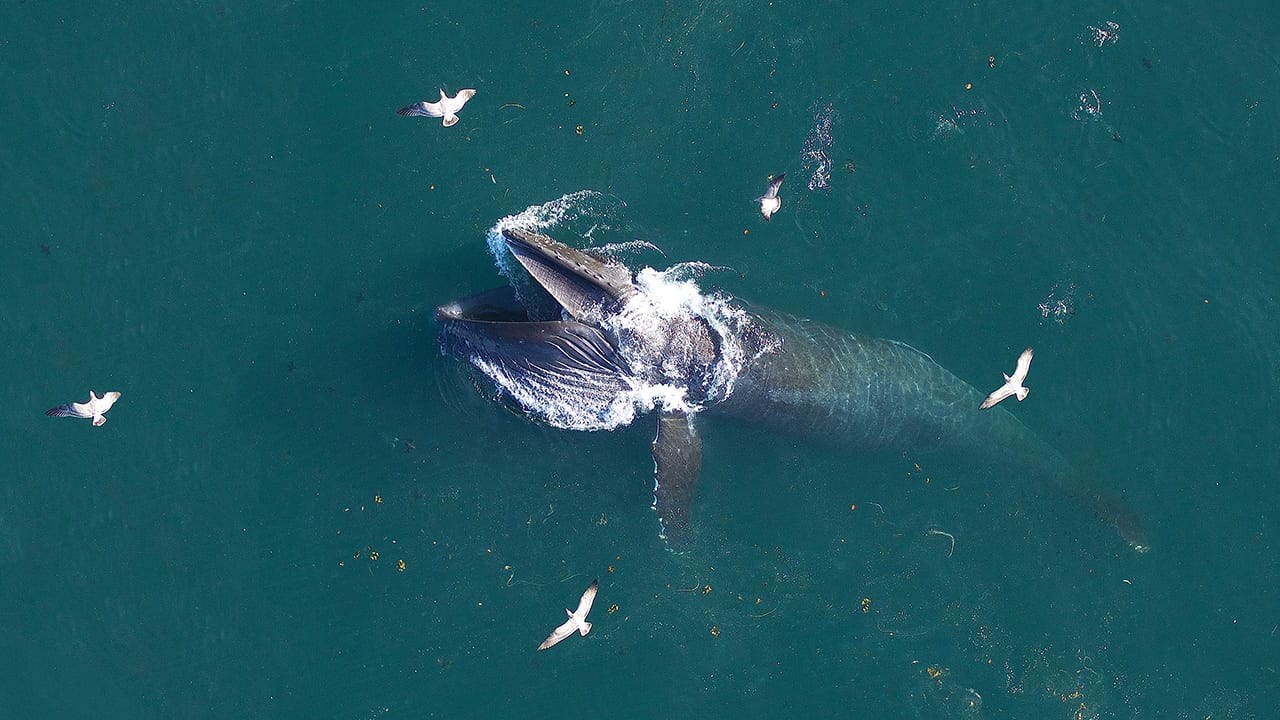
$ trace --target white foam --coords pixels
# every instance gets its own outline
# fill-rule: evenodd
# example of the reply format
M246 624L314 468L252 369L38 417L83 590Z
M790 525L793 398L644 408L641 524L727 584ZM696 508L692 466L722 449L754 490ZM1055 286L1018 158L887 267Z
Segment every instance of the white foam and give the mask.
M527 412L543 422L557 428L582 431L609 430L626 425L634 420L638 412L646 412L643 392L632 390L607 395L574 391L580 389L571 379L560 377L558 382L541 382L527 373L510 372L501 364L479 355L473 355L470 361Z
M635 284L640 291L631 297L621 313L609 319L606 329L616 336L648 337L689 319L699 319L706 323L718 340L718 356L706 389L706 402L717 402L728 397L741 370L758 352L750 357L741 340L752 320L746 312L732 304L729 298L718 293L704 294L692 280L683 279L691 273L700 274L716 267L700 263L683 263L663 271L645 267L635 275ZM655 393L655 397L664 399L664 409L697 412L702 404L689 404L686 384L679 394ZM624 347L621 352L633 367L643 362L641 355ZM659 368L663 377L679 383L677 368ZM648 368L635 368L642 374Z

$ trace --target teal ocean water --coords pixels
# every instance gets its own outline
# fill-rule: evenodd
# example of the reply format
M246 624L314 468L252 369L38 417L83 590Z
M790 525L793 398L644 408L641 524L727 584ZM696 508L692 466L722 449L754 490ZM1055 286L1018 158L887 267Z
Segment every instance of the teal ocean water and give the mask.
M787 717L986 718L1267 718L1280 706L1280 488L1276 232L1280 224L1280 14L1271 3L942 3L924 10L897 3L297 3L65 4L12 0L0 6L0 278L4 415L0 416L0 718ZM607 433L547 429L493 403L437 345L435 306L503 283L484 240L498 219L588 189L601 222L558 227L559 239L581 244L646 239L671 259L732 267L703 277L702 286L835 326L910 343L980 390L993 388L1024 345L1036 346L1028 400L1008 409L1136 509L1154 549L1137 556L1105 526L1049 491L939 457L858 457L736 424L707 422L694 549L676 556L661 543L651 510L650 418ZM592 632L539 654L535 647L594 576L601 579ZM394 112L443 89L477 88L455 127ZM91 390L124 393L103 427L42 414ZM766 223L752 200L775 172L786 172L781 211Z

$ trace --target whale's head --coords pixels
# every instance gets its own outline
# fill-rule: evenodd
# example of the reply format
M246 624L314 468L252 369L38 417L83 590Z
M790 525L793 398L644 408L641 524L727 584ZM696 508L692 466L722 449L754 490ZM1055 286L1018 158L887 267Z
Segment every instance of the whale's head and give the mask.
M707 319L690 312L662 312L654 303L628 267L619 262L569 246L537 233L514 228L502 230L506 246L537 284L553 300L559 312L556 319L535 318L512 287L502 287L448 303L436 309L442 352L464 361L488 378L504 397L532 415L552 425L572 429L606 429L629 423L637 413L660 405L685 409L715 398L722 337Z

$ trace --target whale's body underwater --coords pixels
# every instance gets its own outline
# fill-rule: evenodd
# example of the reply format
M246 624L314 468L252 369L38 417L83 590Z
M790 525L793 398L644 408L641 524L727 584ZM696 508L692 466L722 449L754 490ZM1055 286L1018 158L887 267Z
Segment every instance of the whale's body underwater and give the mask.
M528 299L518 299L512 287L494 290L441 306L437 311L442 351L470 363L525 411L554 426L576 429L602 429L629 422L637 411L660 407L658 430L652 449L656 467L655 502L665 539L674 547L686 547L691 540L690 509L703 458L697 422L703 413L735 417L782 433L806 433L851 451L936 453L1001 467L1012 475L1033 478L1070 496L1116 530L1135 550L1146 551L1146 541L1135 515L1109 493L1079 482L1064 457L1001 407L980 411L983 395L915 349L901 343L848 332L784 314L720 303L713 310L691 311L689 302L674 309L650 297L643 279L618 262L575 249L540 234L514 228L502 230L508 249L554 302L559 319L531 318Z

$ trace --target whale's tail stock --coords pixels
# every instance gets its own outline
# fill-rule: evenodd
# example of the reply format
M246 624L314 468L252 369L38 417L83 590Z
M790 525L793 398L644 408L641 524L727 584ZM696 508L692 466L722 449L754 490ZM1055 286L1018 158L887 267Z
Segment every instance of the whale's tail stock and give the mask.
M1078 480L1050 484L1076 504L1087 510L1104 524L1114 529L1127 544L1137 553L1148 553L1151 548L1140 519L1129 503L1120 496L1105 488Z
M1021 440L1005 445L1006 460L1027 476L1041 483L1051 492L1058 493L1077 508L1085 510L1103 524L1113 529L1136 553L1147 553L1151 548L1138 515L1126 500L1110 489L1085 479L1089 473L1082 473L1078 467L1032 431L1017 423L1016 428L1020 430Z

